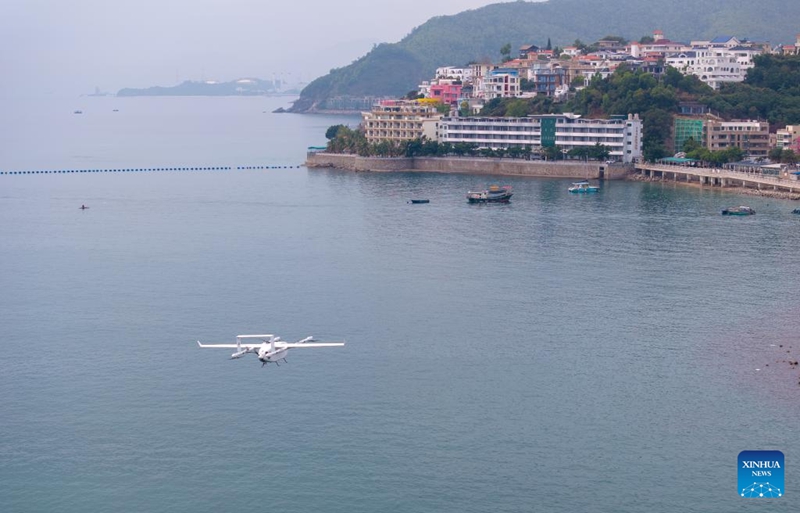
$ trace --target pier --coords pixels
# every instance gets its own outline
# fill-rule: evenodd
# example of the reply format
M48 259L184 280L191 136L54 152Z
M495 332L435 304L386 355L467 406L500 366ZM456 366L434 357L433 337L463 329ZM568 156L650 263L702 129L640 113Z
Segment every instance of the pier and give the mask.
M768 190L795 193L800 193L800 181L794 178L766 175L759 173L740 172L721 168L710 168L659 164L637 163L634 167L636 173L651 179L660 179L664 181L669 181L700 184L715 187L739 187L760 190Z

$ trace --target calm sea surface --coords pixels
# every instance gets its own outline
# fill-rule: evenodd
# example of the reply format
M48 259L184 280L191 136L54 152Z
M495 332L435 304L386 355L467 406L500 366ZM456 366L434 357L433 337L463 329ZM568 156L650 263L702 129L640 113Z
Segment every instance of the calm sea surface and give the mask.
M568 181L426 174L364 174L300 168L269 170L0 175L0 511L279 512L692 512L797 511L800 504L800 373L783 360L800 357L800 217L791 215L792 202L657 184L607 182L597 195L568 195ZM304 161L306 147L325 144L324 129L335 123L357 124L357 118L270 114L288 98L77 98L7 101L0 130L0 171L198 166L297 166ZM228 350L198 350L195 341L230 342L240 333L276 333L285 338L347 339L344 349L293 350L286 365L262 369L254 357L230 362ZM737 455L741 450L780 449L786 456L786 496L778 501L745 500L737 497ZM514 185L515 197L510 205L467 205L465 191L492 182ZM720 209L743 203L759 212L749 218L722 218ZM429 205L407 205L409 198L430 198Z

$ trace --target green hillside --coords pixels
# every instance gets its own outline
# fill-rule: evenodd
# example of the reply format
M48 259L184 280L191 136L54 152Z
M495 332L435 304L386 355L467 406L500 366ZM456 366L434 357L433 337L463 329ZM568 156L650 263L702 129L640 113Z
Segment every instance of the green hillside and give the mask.
M531 3L522 1L492 5L451 16L435 17L415 29L398 43L379 45L360 59L313 81L303 91L292 110L303 111L324 108L326 99L336 96L400 96L413 89L422 81L430 79L436 68L449 65L460 66L472 61L499 61L499 49L508 42L514 50L525 44L545 45L549 37L553 45L566 46L578 39L589 43L612 33L635 41L660 28L668 39L686 42L726 35L774 43L793 43L800 28L800 2L781 0L609 0L550 0Z

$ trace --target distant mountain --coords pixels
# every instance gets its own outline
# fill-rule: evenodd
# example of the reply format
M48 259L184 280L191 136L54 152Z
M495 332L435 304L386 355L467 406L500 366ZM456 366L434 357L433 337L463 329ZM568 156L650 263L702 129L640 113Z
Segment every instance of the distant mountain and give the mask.
M251 96L277 93L281 82L269 81L253 78L245 78L227 82L200 82L186 81L178 85L170 87L163 87L157 86L144 89L126 88L120 90L116 96Z
M545 45L549 37L554 46L567 46L579 39L588 44L608 35L618 35L635 41L659 28L670 40L686 42L726 35L774 43L794 43L796 34L800 29L800 2L782 0L551 0L546 2L516 2L490 5L451 16L435 17L415 29L398 43L380 45L348 66L336 69L310 83L303 91L291 110L297 112L325 109L327 101L336 97L365 96L400 96L416 88L421 81L431 79L436 67L464 65L472 61L499 61L501 47L507 43L512 45L512 55L516 55L516 49L525 44Z

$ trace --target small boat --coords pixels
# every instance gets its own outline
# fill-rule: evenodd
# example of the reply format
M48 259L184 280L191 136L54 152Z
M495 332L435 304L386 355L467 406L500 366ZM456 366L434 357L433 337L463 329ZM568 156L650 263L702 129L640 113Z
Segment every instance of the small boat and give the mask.
M82 206L78 208L82 210L89 209L89 207L84 205L80 205Z
M737 207L732 207L722 210L722 215L744 216L749 215L753 215L757 212L750 207L746 206L741 206Z
M467 196L468 203L486 203L495 202L508 203L513 194L511 186L502 186L492 185L487 190L479 191L468 191Z
M568 188L569 192L574 193L583 193L598 192L600 187L594 186L589 184L589 182L584 181L582 182L577 182L573 183L571 187Z
M428 199L412 199L407 203L414 204L426 204L430 202L430 200Z
M797 208L792 211L793 214L800 214L800 208Z
M81 114L83 113L82 110L76 110L72 113L77 114Z

